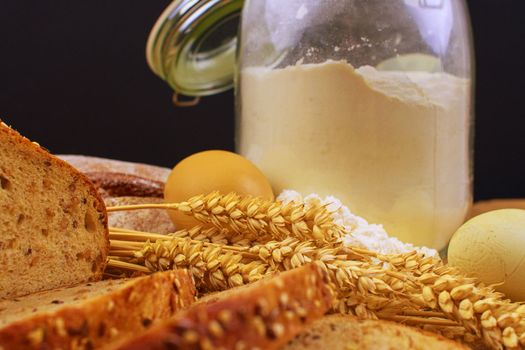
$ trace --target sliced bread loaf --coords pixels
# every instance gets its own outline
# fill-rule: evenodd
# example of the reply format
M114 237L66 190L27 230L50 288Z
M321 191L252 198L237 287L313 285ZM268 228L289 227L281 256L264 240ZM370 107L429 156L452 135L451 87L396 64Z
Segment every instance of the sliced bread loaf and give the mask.
M142 334L115 347L120 350L147 349L277 349L286 343L312 321L320 317L329 309L333 302L333 291L329 286L327 277L319 266L311 264L245 286L208 296L187 309L180 312L173 318L147 330Z
M186 270L176 270L133 279L112 280L90 283L70 288L65 288L42 292L12 300L0 302L0 349L73 349L78 350L99 348L143 330L163 319L169 318L178 310L189 305L194 301L196 291L190 275Z
M97 280L101 278L109 247L107 227L107 216L104 203L93 186L86 177L65 162L55 157L35 143L33 143L0 121L0 298L13 297L63 286L69 286L88 281Z
M409 327L396 323L378 320L360 320L350 315L330 315L316 321L302 332L287 345L280 350L314 350L325 349L338 350L359 349L368 350L379 349L402 350L450 350L469 349L469 347L436 334Z

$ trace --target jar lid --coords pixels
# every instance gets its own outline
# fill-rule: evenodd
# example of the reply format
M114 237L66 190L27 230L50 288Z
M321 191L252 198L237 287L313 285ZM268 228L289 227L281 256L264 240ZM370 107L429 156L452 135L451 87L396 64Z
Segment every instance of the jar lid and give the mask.
M244 0L174 0L164 11L155 24L149 36L146 49L146 56L149 67L160 77L168 83L177 94L197 97L211 95L230 89L233 85L235 65L237 36L240 13L243 5Z

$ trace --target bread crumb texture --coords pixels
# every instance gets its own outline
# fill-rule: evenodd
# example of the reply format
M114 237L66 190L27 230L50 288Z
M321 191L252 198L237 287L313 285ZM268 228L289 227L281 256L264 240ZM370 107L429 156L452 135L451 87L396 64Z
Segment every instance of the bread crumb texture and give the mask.
M109 247L107 224L107 216L103 202L90 182L81 174L65 162L55 157L37 144L30 141L3 123L0 126L0 265L2 269L0 276L0 298L16 297L38 291L76 284L101 278Z

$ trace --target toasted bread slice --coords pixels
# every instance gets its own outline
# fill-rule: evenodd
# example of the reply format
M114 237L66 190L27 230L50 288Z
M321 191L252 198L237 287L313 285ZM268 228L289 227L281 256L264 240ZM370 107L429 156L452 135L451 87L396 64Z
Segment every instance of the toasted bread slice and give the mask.
M317 350L321 349L342 350L356 349L365 350L385 349L396 350L444 350L469 349L469 347L436 334L418 329L387 321L375 320L361 320L349 315L330 315L318 320L298 335L287 345L280 350Z
M109 248L106 211L103 201L89 180L70 165L52 155L37 144L30 141L0 121L0 265L2 270L0 274L0 299L19 296L34 292L101 279Z
M116 347L121 350L144 349L276 349L285 344L308 324L323 315L333 303L333 290L329 287L327 277L319 266L311 264L246 286L215 294L205 298L178 314L174 318L149 329L141 335L128 340Z
M173 316L178 310L191 304L195 299L196 291L190 274L185 270L176 270L133 279L109 280L86 284L71 288L63 288L34 294L10 301L3 300L0 304L0 349L92 349L101 347L146 329L159 321Z

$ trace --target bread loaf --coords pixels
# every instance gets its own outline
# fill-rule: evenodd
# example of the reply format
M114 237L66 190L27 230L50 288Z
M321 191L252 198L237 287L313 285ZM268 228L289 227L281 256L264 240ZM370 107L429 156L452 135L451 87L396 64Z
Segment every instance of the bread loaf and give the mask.
M95 157L71 155L61 155L60 157L81 171L93 182L104 199L107 206L112 206L134 204L151 204L163 202L164 183L171 170L167 168L138 163L120 161ZM145 209L130 211L114 212L109 214L109 226L163 234L175 232L176 228L166 211L154 209Z
M399 350L449 350L470 349L466 346L433 333L391 322L378 320L361 320L349 315L330 315L318 320L298 335L287 345L280 350L318 350L322 349L339 350L357 349L368 350L382 349Z
M178 310L191 304L195 297L195 288L190 275L186 270L176 270L133 279L109 280L86 284L71 288L65 288L38 293L10 301L0 301L0 349L65 349L85 350L98 348L105 346L155 325L158 321L172 317Z
M142 334L115 347L121 350L150 349L277 349L286 343L312 321L322 316L333 303L333 292L329 286L327 277L319 266L311 264L248 285L212 295L205 298L178 314L173 318L147 330Z
M59 157L67 162L83 173L99 172L108 173L116 173L125 174L163 183L165 183L172 169L152 165L115 160L96 157L76 155L57 155Z
M123 196L144 197L163 198L164 194L164 183L159 181L148 179L133 175L113 172L88 172L84 173L99 190L100 194L104 197L118 197Z
M74 285L86 281L94 281L101 278L109 248L107 225L107 217L104 204L96 190L86 177L65 162L55 157L37 144L30 141L0 121L0 267L0 298L14 297L57 287Z

